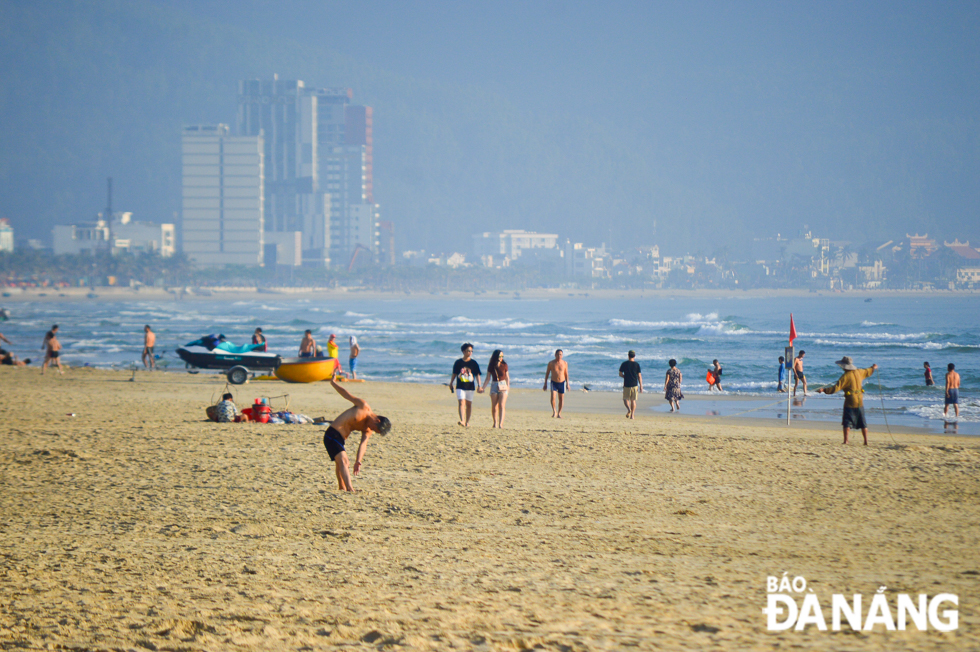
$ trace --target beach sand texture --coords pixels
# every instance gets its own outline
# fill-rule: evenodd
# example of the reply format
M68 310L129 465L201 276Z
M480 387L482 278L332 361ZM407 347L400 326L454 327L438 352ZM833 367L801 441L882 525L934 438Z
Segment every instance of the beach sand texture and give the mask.
M560 422L551 419L545 392L517 391L538 398L544 411L511 410L504 431L489 429L488 397L477 398L473 428L456 427L456 402L445 387L374 383L347 385L395 424L391 436L372 438L355 495L340 494L322 442L322 426L214 424L204 421L204 408L223 387L222 377L173 373L148 374L81 369L41 377L34 369L1 369L3 436L0 440L0 643L4 649L265 650L300 649L521 649L572 650L664 649L980 650L980 441L947 436L872 433L872 446L840 446L840 432L732 425L646 415L631 423L619 416L571 412ZM766 631L766 576L803 575L824 604L833 593L873 595L880 585L895 593L959 594L958 631L858 632ZM332 418L347 405L329 386L255 382L233 389L238 405L288 392L294 411Z

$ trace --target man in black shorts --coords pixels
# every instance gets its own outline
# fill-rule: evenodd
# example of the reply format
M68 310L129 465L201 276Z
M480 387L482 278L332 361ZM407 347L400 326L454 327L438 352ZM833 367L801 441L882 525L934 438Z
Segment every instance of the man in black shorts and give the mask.
M842 420L843 438L843 444L848 444L850 429L860 429L863 435L864 445L868 445L868 430L863 407L863 380L871 376L877 368L877 364L865 369L857 369L850 357L846 356L836 362L845 372L834 385L822 388L817 391L829 395L841 390L845 396Z
M802 381L804 397L807 395L807 383L804 372L803 359L805 355L805 351L801 350L797 356L793 363L794 385L792 395L796 395L798 385Z
M41 370L42 376L49 363L58 367L60 373L64 374L60 360L60 351L62 346L57 337L59 327L56 323L45 335L41 348L46 351L44 360Z
M382 436L387 435L391 428L391 422L385 417L376 415L365 401L350 394L333 380L330 381L334 388L343 398L353 403L353 407L347 409L334 419L324 434L324 445L331 459L335 464L335 469L340 491L353 491L349 462L345 446L346 441L353 431L361 431L362 435L358 448L353 471L354 476L359 475L369 438L373 432L379 432Z

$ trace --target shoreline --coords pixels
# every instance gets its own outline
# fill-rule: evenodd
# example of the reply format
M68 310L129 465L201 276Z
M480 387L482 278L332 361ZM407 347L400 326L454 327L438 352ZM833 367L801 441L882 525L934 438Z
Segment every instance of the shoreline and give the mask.
M682 401L682 410L675 414L662 409L666 404L660 392L645 392L639 395L636 415L646 418L660 418L678 422L705 425L763 428L785 431L796 429L811 431L825 431L840 435L841 426L837 420L841 402L828 400L826 406L835 412L830 419L808 418L800 407L795 405L791 424L787 425L784 418L763 417L759 415L697 414L716 402L747 405L785 403L785 397L733 394L687 394ZM566 394L564 413L611 420L610 425L630 425L629 421L622 418L623 410L620 391L574 389ZM185 376L222 384L226 382L223 373L212 370L201 370L193 375L181 369L166 369L150 372L138 368L135 376L130 368L109 369L89 366L71 367L66 375L79 372L89 378L94 374L120 375L143 380L169 375L177 384ZM541 414L551 412L550 394L534 388L511 387L506 409ZM978 435L967 432L938 432L925 427L889 423L887 428L876 422L869 421L870 436L879 438L897 434L930 437L943 437L977 439ZM330 383L292 384L276 380L249 380L245 385L229 386L232 392L261 392L273 387L276 393L304 386L329 392ZM447 385L443 383L380 381L367 378L365 384L345 385L348 390L356 393L356 388L372 385L384 387L390 393L402 388L406 393L418 390L443 392ZM473 404L473 415L489 413L489 394L476 394ZM769 409L779 410L779 406L749 408L748 413ZM9 373L23 373L26 368L0 367L0 370L10 369ZM876 417L877 407L870 407L869 419Z
M704 289L691 290L673 289L593 289L537 288L502 291L388 292L353 287L329 288L292 287L270 288L242 287L188 287L181 293L173 289L116 287L74 288L3 288L0 303L79 301L209 301L220 300L235 301L284 299L325 300L353 299L358 300L400 300L430 297L434 299L491 301L521 299L525 300L576 299L670 299L674 298L743 299L814 297L830 297L866 299L887 298L980 297L980 290L857 290L845 291L790 289L760 289L738 290ZM97 298L89 298L88 294L96 294Z

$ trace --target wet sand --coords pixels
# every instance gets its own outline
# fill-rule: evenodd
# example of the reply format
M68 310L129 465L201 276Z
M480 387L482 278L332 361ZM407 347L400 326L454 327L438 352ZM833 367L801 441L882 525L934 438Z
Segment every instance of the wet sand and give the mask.
M489 429L488 397L478 396L473 427L457 427L455 401L444 386L368 383L347 385L395 424L391 437L373 437L355 495L339 494L318 426L206 423L203 410L225 385L216 375L154 374L81 369L40 377L35 369L1 369L4 434L0 442L0 640L5 648L177 650L383 649L525 649L572 650L664 649L961 650L980 648L980 442L973 438L903 433L872 436L872 446L842 446L836 425L814 430L659 414L624 420L616 394L573 394L564 419L552 420L544 391L515 390L504 431ZM912 631L766 631L766 576L801 575L823 600L835 593L872 595L884 585L888 595L951 592L959 596L959 627L955 632ZM255 382L233 389L239 404L288 392L292 409L310 416L334 416L347 405L329 386Z

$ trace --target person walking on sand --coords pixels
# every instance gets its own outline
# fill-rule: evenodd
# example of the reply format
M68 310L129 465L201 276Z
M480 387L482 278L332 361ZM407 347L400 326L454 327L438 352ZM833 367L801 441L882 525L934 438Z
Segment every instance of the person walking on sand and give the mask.
M955 415L958 419L959 414L958 401L958 390L960 387L960 375L956 372L954 363L949 363L947 373L945 377L945 388L944 417L947 415L948 407L953 404Z
M545 377L543 390L547 392L550 378L551 392L551 404L553 411L553 418L561 418L561 412L563 408L563 401L566 390L570 389L570 384L568 374L568 365L563 359L563 350L556 350L554 359L548 363Z
M642 393L642 381L641 366L635 361L636 353L631 349L628 353L628 360L622 363L619 369L619 376L624 379L623 388L623 402L627 411L626 418L630 419L634 419L635 411L637 404L638 393Z
M481 389L485 390L488 382L490 385L491 414L494 428L502 428L505 414L505 409L509 388L509 368L504 359L504 353L500 350L494 350L488 364L488 373Z
M924 370L925 385L928 387L935 385L935 382L932 373L930 365L927 360L924 364Z
M325 432L323 441L330 458L334 462L338 486L341 491L353 492L349 460L345 446L346 441L354 430L362 433L355 460L352 476L358 476L363 466L363 461L368 442L374 431L384 436L391 431L391 422L385 417L376 415L365 401L352 395L340 386L334 379L330 383L339 395L354 404L333 420Z
M450 391L455 392L458 402L459 420L458 425L467 427L471 418L473 397L476 392L482 393L480 382L481 371L478 363L472 359L473 345L465 342L461 347L463 357L455 361L451 378L449 384Z
M784 356L779 356L778 361L779 364L778 369L778 384L777 391L782 393L787 391L783 384L787 384L786 382L786 376L787 368L785 362Z
M49 363L52 363L58 367L60 373L63 375L63 369L60 360L60 351L62 347L57 338L57 334L59 327L56 323L45 335L41 348L46 351L41 371L42 376Z
M797 356L793 363L794 385L792 395L795 396L797 392L797 388L800 382L802 382L804 396L807 396L807 381L804 373L803 360L806 351L801 350Z
M349 338L350 351L349 349L349 371L351 379L356 379L357 377L356 371L357 361L360 351L359 345L356 336L351 335Z
M719 392L723 391L721 384L721 378L723 371L722 366L716 358L713 362L713 368L709 370L714 378L714 382L709 387L709 393L713 388L717 388Z
M679 411L679 400L684 398L681 388L682 380L682 373L677 367L677 363L676 359L669 359L669 368L666 373L664 386L665 398L671 406L670 412Z
M260 344L263 346L259 349L255 349L253 350L267 352L268 350L267 339L264 335L263 331L261 327L257 327L254 332L251 339L253 345Z
M307 329L301 342L299 350L299 357L315 357L317 348L315 340L312 335L312 330Z
M154 370L155 366L154 351L156 336L149 325L144 326L144 345L141 357L144 367Z
M864 439L864 445L868 445L868 430L863 407L863 380L871 376L878 367L874 363L871 368L859 369L854 365L851 357L845 356L835 363L843 369L844 373L833 386L824 387L816 391L829 395L842 390L845 395L842 423L843 433L843 443L847 445L849 438L849 429L854 428L860 428Z

